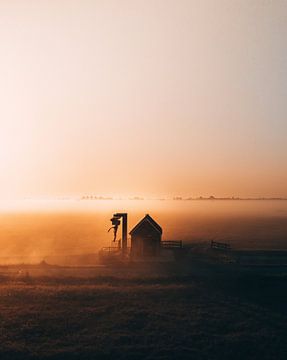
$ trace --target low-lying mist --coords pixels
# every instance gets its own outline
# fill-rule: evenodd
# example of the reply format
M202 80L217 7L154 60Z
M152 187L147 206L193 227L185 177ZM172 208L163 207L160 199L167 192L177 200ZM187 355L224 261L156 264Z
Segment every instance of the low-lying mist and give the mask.
M111 245L112 234L106 232L110 226L110 218L114 212L125 211L129 213L129 230L147 213L154 217L157 222L163 227L163 240L182 240L187 243L192 242L207 242L213 240L230 242L232 248L269 248L278 249L287 248L287 202L281 201L148 201L128 201L124 202L109 200L97 201L62 201L36 204L11 211L2 211L0 215L0 240L1 244L0 257L0 264L26 262L37 263L47 257L80 255L96 253L102 247Z

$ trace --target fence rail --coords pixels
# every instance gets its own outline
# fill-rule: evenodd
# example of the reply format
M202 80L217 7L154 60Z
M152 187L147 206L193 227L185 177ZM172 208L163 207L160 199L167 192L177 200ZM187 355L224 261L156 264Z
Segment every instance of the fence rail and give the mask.
M182 245L182 241L172 240L174 241L162 241L161 244L161 248L168 249L176 249L184 247Z

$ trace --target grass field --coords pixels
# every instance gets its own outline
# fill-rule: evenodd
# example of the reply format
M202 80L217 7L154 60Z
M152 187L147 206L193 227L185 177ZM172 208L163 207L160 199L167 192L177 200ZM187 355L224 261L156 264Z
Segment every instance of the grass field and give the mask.
M77 271L71 276L60 277L60 273L46 276L25 275L21 276L3 275L0 284L0 360L21 359L265 359L286 359L287 354L286 331L287 315L287 302L286 273L280 272L272 275L244 272L231 268L227 269L214 265L195 263L186 271L175 271L173 267L167 271L136 272L134 268L119 271L113 270L110 275L101 275L88 278L78 276Z

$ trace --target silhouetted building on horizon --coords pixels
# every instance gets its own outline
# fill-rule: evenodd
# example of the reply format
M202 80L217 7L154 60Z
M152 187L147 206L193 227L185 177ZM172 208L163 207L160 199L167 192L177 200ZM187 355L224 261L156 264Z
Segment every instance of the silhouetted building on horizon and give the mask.
M162 233L162 229L158 223L148 214L130 231L131 239L131 257L133 258L146 257L150 257L159 256L160 252Z

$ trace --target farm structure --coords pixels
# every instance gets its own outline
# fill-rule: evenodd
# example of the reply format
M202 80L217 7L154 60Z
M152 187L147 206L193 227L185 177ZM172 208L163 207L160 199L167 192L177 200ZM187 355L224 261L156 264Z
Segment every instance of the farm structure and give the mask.
M138 260L151 259L151 258L158 259L167 255L166 251L171 254L177 253L183 249L182 241L173 240L171 241L162 241L162 235L163 231L160 225L148 214L136 225L134 227L129 234L131 236L130 247L127 247L127 213L116 213L111 220L113 225L110 229L114 229L114 237L113 244L117 242L117 246L106 247L101 249L99 254L101 258L109 261L120 257L122 259ZM122 228L122 239L116 241L117 237L117 231L120 224Z
M131 239L131 257L133 258L137 257L154 256L158 256L160 253L162 233L162 229L158 223L148 214L130 231Z

